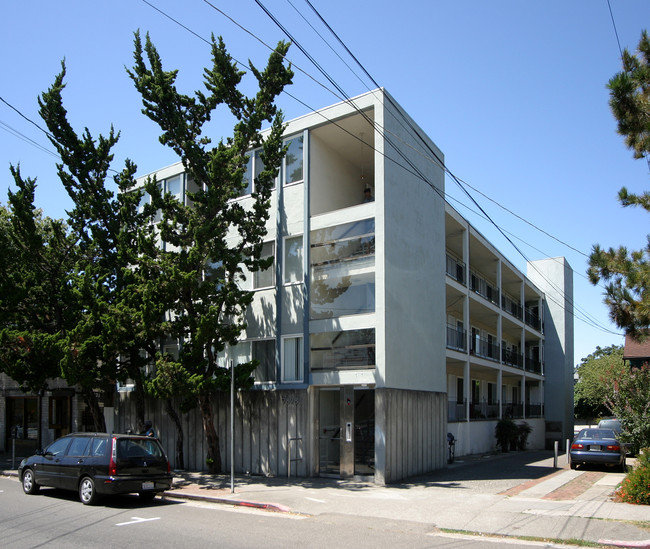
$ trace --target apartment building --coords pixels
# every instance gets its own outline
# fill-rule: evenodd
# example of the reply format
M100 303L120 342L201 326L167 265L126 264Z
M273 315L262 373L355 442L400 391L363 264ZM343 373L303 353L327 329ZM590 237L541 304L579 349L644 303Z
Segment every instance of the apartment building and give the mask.
M241 343L223 352L222 361L259 359L253 390L236 395L235 470L254 474L292 476L374 477L376 483L388 483L447 466L447 432L455 434L457 456L495 449L494 426L502 416L525 420L534 428L529 441L534 448L572 431L572 416L564 413L572 402L572 323L571 270L563 259L534 262L525 276L445 201L444 155L385 90L379 89L288 122L285 134L289 149L273 192L265 254L274 257L274 266L247 279L256 296L247 313L248 326ZM191 469L205 467L200 418L192 412L184 417L186 463ZM155 173L162 186L180 199L197 187L178 163ZM217 404L216 421L226 468L230 468L229 398L225 397ZM151 402L149 413L170 455L174 454L175 429L160 407ZM117 400L114 419L117 430L129 428L133 410L127 390ZM260 157L253 152L247 173L248 189L238 200L249 202ZM550 307L541 280L554 295L561 295L563 307ZM552 419L548 418L551 397L556 400ZM175 342L169 341L165 349L173 353Z

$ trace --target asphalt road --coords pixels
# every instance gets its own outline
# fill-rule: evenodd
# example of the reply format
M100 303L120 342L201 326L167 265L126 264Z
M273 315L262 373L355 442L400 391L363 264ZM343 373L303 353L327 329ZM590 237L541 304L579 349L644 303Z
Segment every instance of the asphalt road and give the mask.
M124 496L104 499L100 505L92 507L81 505L76 494L43 488L38 496L24 495L17 480L0 477L0 546L19 549L46 547L55 548L161 548L186 548L221 547L237 548L260 547L352 547L356 549L386 547L414 547L492 548L503 541L464 537L437 532L431 525L415 522L332 514L308 517L232 507L217 504L165 501L158 498L150 503L144 503L135 496ZM540 547L531 543L511 541L519 547Z

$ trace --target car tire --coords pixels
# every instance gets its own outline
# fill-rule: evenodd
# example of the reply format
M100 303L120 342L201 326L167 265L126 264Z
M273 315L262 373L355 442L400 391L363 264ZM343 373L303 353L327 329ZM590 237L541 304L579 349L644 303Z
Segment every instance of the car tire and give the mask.
M575 462L571 461L570 462L570 467L572 470L576 470L577 468L577 464Z
M35 478L33 470L27 467L23 472L22 477L22 485L23 491L27 494L31 495L36 494L39 490L39 485L35 482Z
M625 473L627 472L627 466L625 460L620 466L620 472Z
M92 505L96 503L98 499L98 495L96 491L95 484L91 477L86 476L82 478L79 484L79 497L81 502L85 505Z
M156 492L146 491L148 492L139 492L139 498L143 500L144 501L151 501L155 498L156 494Z

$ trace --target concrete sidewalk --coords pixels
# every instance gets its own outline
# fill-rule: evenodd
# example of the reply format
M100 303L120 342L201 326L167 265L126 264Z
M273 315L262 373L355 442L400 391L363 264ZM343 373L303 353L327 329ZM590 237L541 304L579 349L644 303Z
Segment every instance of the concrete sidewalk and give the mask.
M204 473L175 471L174 488L164 494L165 498L197 499L222 504L246 506L305 515L344 514L359 517L373 517L411 521L431 525L432 529L445 529L487 535L566 540L582 540L603 544L607 542L626 547L650 547L650 507L616 503L611 498L618 483L623 480L624 474L596 470L574 471L566 467L566 459L560 457L557 468L553 467L553 453L529 451L460 458L445 470L399 484L383 487L371 483L320 478L298 479L239 476L235 477L235 492L231 492L229 475L209 475Z

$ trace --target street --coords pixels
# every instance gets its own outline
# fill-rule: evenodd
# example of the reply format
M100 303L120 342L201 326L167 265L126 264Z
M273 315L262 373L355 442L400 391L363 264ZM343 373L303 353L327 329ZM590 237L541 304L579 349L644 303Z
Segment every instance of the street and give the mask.
M0 502L1 546L19 549L36 548L45 546L57 548L122 548L233 547L328 547L345 546L358 548L395 547L444 547L491 548L504 540L470 538L438 532L434 526L419 522L337 514L306 516L270 512L216 504L155 499L152 503L144 503L135 496L114 497L103 500L100 505L92 507L81 505L75 493L46 489L34 496L24 495L17 479L0 477ZM520 547L540 547L530 542L508 540Z

